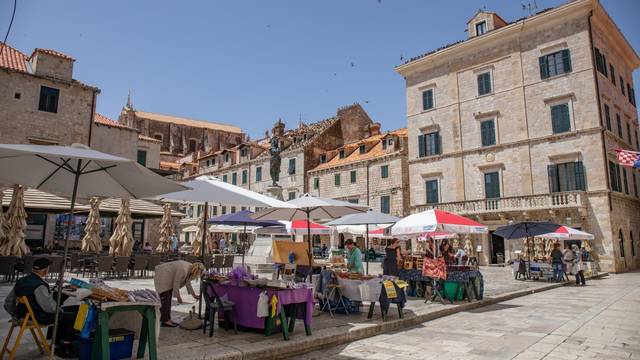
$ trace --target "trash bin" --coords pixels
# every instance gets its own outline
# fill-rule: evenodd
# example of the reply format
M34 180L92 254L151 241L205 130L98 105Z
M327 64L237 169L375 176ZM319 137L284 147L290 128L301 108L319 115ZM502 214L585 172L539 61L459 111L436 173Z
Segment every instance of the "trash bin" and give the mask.
M118 328L120 329L113 329L109 330L109 344L110 358L111 360L130 359L132 355L133 348L134 332L126 329ZM78 337L78 352L80 360L91 360L92 355L93 337L89 339Z

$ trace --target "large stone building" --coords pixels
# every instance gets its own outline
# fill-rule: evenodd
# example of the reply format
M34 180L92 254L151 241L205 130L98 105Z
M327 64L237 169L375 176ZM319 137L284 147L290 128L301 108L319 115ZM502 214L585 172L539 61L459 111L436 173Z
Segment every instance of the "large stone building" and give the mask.
M329 150L320 154L320 164L308 171L308 186L310 195L341 200L361 204L365 204L377 211L401 217L408 214L409 206L407 148L407 129L402 129L381 134L378 128L374 128L370 136L338 148Z
M613 148L638 150L638 121L632 73L640 64L639 57L597 0L578 0L508 24L495 13L480 11L467 23L468 39L414 58L395 69L406 79L411 207L413 212L431 208L440 208L473 217L488 225L491 231L511 221L530 220L549 220L585 230L595 235L594 250L602 270L621 271L637 268L640 260L640 221L639 174L637 170L618 166ZM481 246L480 263L495 263L502 252L508 261L522 245L519 241L505 241L491 234L474 240Z
M119 123L128 127L138 129L141 134L161 141L161 161L173 162L197 151L211 152L232 147L243 142L246 138L239 127L223 124L143 111L134 109L130 96L118 119Z

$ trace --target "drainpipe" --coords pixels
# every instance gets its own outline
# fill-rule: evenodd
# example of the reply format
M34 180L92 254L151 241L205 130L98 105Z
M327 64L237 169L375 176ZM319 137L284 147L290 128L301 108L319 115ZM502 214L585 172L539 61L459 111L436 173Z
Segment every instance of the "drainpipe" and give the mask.
M87 146L91 147L92 135L92 131L94 123L96 104L97 93L100 91L96 89L92 89L92 104L90 118L89 127L88 142Z
M521 43L523 29L525 20L523 20L520 30L520 34L518 38L519 53L520 59L521 78L523 95L524 112L525 118L526 133L527 139L528 159L530 171L531 191L531 195L534 195L533 172L532 168L531 149L531 144L529 132L527 105L525 90L525 84L523 68L522 50ZM551 189L548 190L551 191Z

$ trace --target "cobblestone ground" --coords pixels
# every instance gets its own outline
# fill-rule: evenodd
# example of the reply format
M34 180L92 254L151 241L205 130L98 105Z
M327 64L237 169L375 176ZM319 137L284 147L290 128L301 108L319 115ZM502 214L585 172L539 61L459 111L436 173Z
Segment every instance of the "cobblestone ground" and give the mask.
M295 358L304 360L323 359L345 360L350 359L555 359L640 359L640 272L636 272L609 276L603 279L589 281L586 287L562 287L434 320L404 331L376 336L329 349L314 352Z
M237 335L216 328L214 337L210 338L199 331L188 331L177 329L162 328L158 345L160 359L202 359L215 354L236 353L240 351L268 351L283 342L281 334L275 334L270 337L254 332L241 332ZM327 314L322 314L313 318L313 337L304 336L304 328L300 320L292 336L292 340L311 340L317 336L325 336L329 334L337 336L347 336L349 329L361 327L373 326L381 321L379 312L376 312L372 320L366 319L366 313L347 316L341 315L332 318ZM480 268L485 278L485 297L491 297L515 291L526 289L534 289L549 285L545 282L519 281L512 280L511 268L487 267ZM409 317L456 306L457 305L425 304L421 299L410 299L405 310L405 317ZM108 281L109 285L125 289L153 288L153 280L149 278L134 278ZM173 314L173 319L178 321L184 318L190 309L198 304L183 290L182 296L186 303L178 306L174 299ZM38 354L30 335L27 335L19 353L19 358L32 358ZM8 322L9 318L6 312L0 310L0 336L4 337L8 330ZM11 289L12 284L2 283L0 287L0 302L4 302L5 297ZM369 264L373 274L377 271L376 264ZM392 312L392 318L398 317Z

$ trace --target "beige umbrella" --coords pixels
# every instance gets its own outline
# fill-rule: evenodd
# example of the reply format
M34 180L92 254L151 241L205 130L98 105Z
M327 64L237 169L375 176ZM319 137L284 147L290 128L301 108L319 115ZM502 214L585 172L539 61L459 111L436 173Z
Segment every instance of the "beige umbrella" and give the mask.
M0 247L0 255L5 256L23 256L26 252L26 246L25 242L27 223L26 224L27 215L24 206L24 188L20 185L15 184L14 187L11 201L7 212L4 226L5 238Z
M198 230L197 230L195 239L192 244L192 255L201 255L201 246L203 246L202 242L203 236L202 232L204 227L204 216L199 218L197 225ZM209 246L208 246L211 242L211 235L209 231L207 231L205 239L204 250L205 254L209 254Z
M132 219L129 204L129 200L121 199L121 207L116 219L114 232L109 240L110 247L109 254L113 256L130 256L133 248L132 227Z
M85 235L82 240L81 250L84 252L100 252L102 248L102 244L100 236L101 224L99 209L101 203L101 199L95 197L90 200L90 209L85 228Z
M165 203L163 207L163 217L161 221L160 228L160 235L159 244L155 251L162 252L168 252L171 248L171 238L173 234L173 224L171 218L171 208L169 203Z

